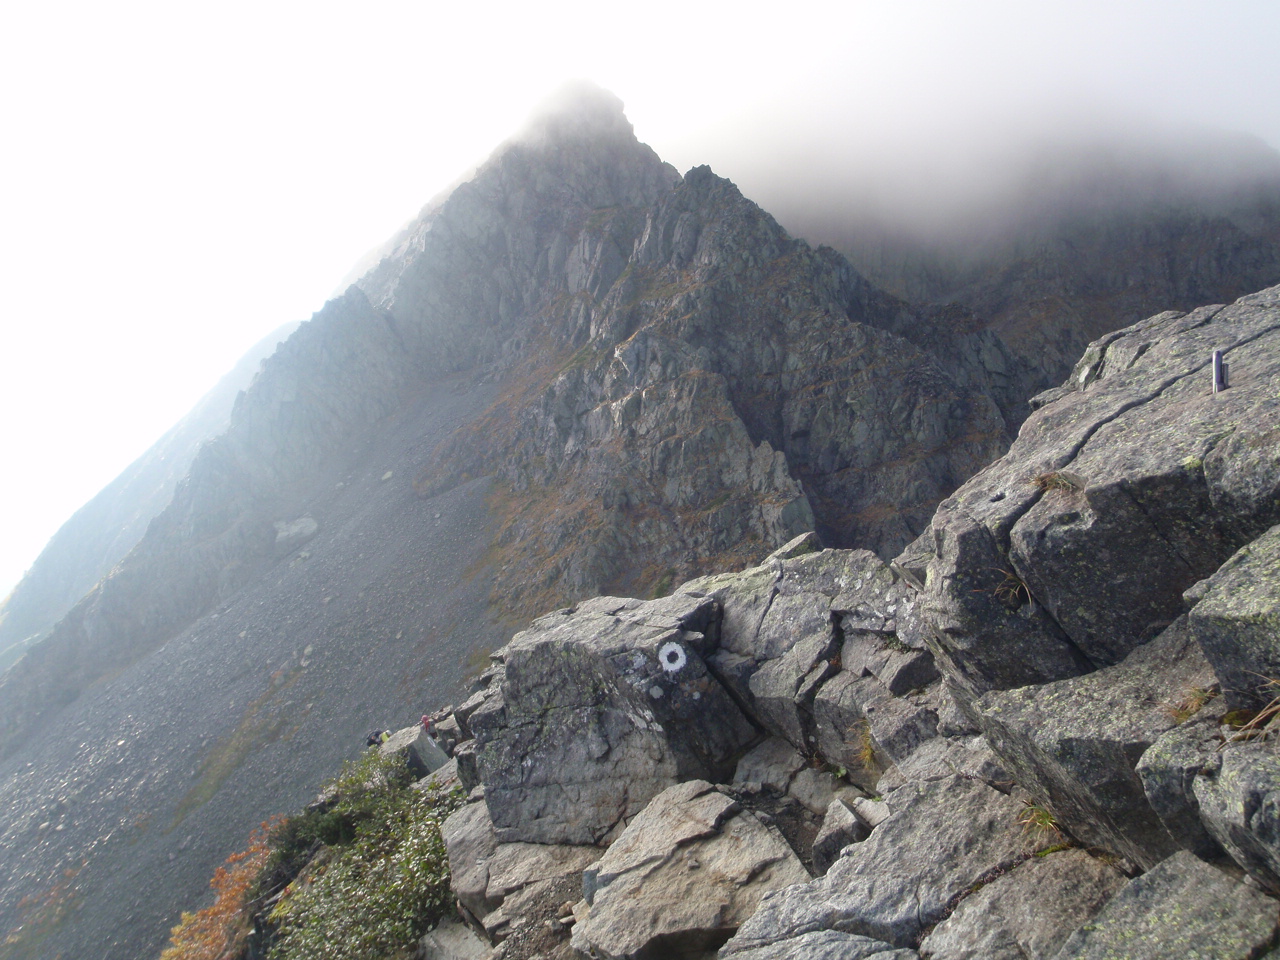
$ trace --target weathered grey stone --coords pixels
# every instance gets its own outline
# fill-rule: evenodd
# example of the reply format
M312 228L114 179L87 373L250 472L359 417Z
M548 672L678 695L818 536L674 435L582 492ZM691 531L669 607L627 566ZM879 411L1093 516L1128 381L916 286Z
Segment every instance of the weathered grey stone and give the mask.
M1218 676L1229 707L1261 709L1280 693L1274 681L1280 680L1280 524L1242 548L1203 584L1203 596L1189 614L1189 627ZM1280 446L1274 442L1270 453L1258 452L1257 456L1280 458ZM1275 439L1280 442L1280 429Z
M457 921L445 917L436 927L421 938L418 945L418 952L416 960L487 960L493 952L492 948L478 937L469 927Z
M941 504L932 522L934 558L929 562L926 593L931 645L945 675L971 695L1056 680L1117 662L1182 610L1181 592L1219 567L1233 552L1280 520L1280 465L1275 458L1274 425L1280 418L1280 314L1271 303L1243 300L1234 305L1154 317L1100 341L1077 369L1072 389L1030 415L1010 451ZM1206 387L1205 372L1213 349L1222 349L1232 365L1233 386L1215 397Z
M822 686L815 697L813 708L819 753L829 761L842 767L851 781L865 789L873 789L887 763L883 753L879 751L864 711L866 704L878 699L887 699L888 693L874 677L861 677L851 672L841 671Z
M1050 809L1062 827L1083 842L1116 852L1145 867L1152 866L1178 849L1147 801L1142 782L1135 769L1140 759L1156 739L1177 724L1172 707L1191 690L1211 686L1214 678L1197 645L1188 637L1182 618L1155 640L1134 651L1122 664L1082 677L1014 690L989 693L975 703L985 735L1020 785Z
M733 779L733 784L755 784L785 793L794 777L805 765L805 760L788 741L778 737L771 737L752 749L739 760Z
M932 691L918 691L901 697L882 696L865 703L863 710L876 746L891 764L905 760L922 744L937 735L938 717Z
M858 660L854 677L882 672L895 689L910 689L930 676L930 659L917 638L915 650L897 636L898 626L912 619L915 595L890 568L869 551L827 550L769 563L736 575L701 578L680 589L713 596L724 606L720 649L711 662L718 674L766 728L808 752L816 739L813 700L837 669L842 654L836 625L860 638L854 644L844 643L850 657Z
M476 737L479 770L499 840L550 843L595 843L670 784L697 776L726 780L738 753L758 735L701 659L712 647L706 634L715 612L715 600L680 594L655 602L598 597L573 609L541 617L503 649L504 673L500 684L466 720Z
M981 781L1003 793L1009 793L1014 782L1011 774L1001 766L986 740L980 736L964 738L950 738L938 737L924 742L905 760L890 767L880 779L876 787L881 793L886 793L910 781L926 782L956 775Z
M843 800L834 797L828 806L820 829L813 842L812 859L815 872L819 875L824 875L846 846L863 840L870 834L870 828L860 820Z
M1273 743L1232 743L1220 752L1214 751L1194 782L1194 794L1202 821L1209 832L1238 864L1273 893L1280 893L1280 758Z
M441 832L449 859L452 889L459 901L476 919L481 919L501 904L499 900L493 900L488 897L489 879L488 862L497 849L497 841L486 805L481 802L468 804L455 811L441 826Z
M914 950L894 948L878 940L832 930L820 930L762 946L738 948L732 939L720 952L719 957L737 960L916 960L920 956Z
M848 801L855 814L872 830L891 815L891 809L883 800L856 797Z
M442 767L449 762L449 757L432 738L430 738L419 724L396 731L380 745L379 749L384 756L399 755L404 758L411 772L421 778Z
M799 535L769 554L765 559L765 563L775 560L779 561L792 559L822 550L823 548L821 541L816 532L810 531Z
M487 860L488 882L485 898L490 902L503 903L513 893L533 883L561 877L570 874L579 874L599 860L604 851L595 847L540 844L516 842L498 844Z
M962 900L950 917L938 925L919 945L921 955L932 960L1017 960L1052 957L1071 933L1096 914L1128 880L1118 870L1078 849L1069 849L1042 857L1034 856Z
M451 713L434 723L432 731L437 741L442 744L452 740L455 744L469 738L469 735L464 735L456 717Z
M781 836L707 783L694 780L674 786L655 797L631 822L598 863L583 875L589 910L574 925L571 942L574 949L594 957L621 958L697 955L720 945L753 912L764 893L809 879L808 874Z
M413 789L432 799L442 799L456 790L464 790L458 776L458 767L456 759L451 758L448 762L426 776L419 779L412 785Z
M477 743L472 739L463 742L455 748L453 760L456 761L458 778L464 790L468 793L481 783L477 761Z
M945 737L961 737L979 733L979 729L970 711L966 712L959 701L946 682L938 686L936 694L937 699L938 729L939 735Z
M850 629L845 615L844 640L841 649L841 668L857 676L875 676L891 695L898 696L924 687L938 679L939 675L931 655L927 650L910 648L897 639L895 634L878 634L867 631L857 632Z
M753 644L741 646L741 639L723 636L722 642L734 652L750 657L759 663L748 683L747 700L764 725L803 749L807 745L809 708L815 683L837 670L831 662L839 651L831 610L831 601L845 572L846 552L826 551L782 563L775 596L765 613Z
M275 536L274 546L277 556L283 556L290 553L313 538L319 530L319 524L314 518L308 515L291 521L279 520L274 522Z
M1194 715L1157 738L1143 755L1135 769L1142 782L1147 801L1177 845L1206 860L1213 860L1222 855L1221 847L1205 827L1199 814L1199 806L1194 790L1195 780L1205 767L1215 764L1221 742L1218 723L1223 710L1223 698L1215 697ZM1175 706L1174 710L1189 710L1200 698L1196 696Z
M1183 850L1122 888L1099 913L1070 936L1056 956L1056 960L1166 960L1171 957L1205 960L1245 960L1259 955L1273 942L1280 913L1276 901L1238 882Z
M1034 849L1037 841L1016 823L1021 804L978 782L954 777L944 780L904 786L885 798L892 813L873 829L869 838L851 847L822 878L781 891L762 901L754 916L744 924L731 943L734 951L766 946L823 929L868 936L901 947L913 945L925 929L944 918L948 904L994 871L1004 870Z
M823 815L836 797L842 795L853 795L858 792L842 782L831 772L810 766L801 770L793 780L787 793L813 814Z
M522 898L514 895L565 876L579 874L599 859L603 851L595 847L498 842L486 805L482 800L460 808L442 824L441 831L449 858L452 890L459 901L484 927L491 939L502 940L512 922L521 916L521 903L537 898L536 891Z

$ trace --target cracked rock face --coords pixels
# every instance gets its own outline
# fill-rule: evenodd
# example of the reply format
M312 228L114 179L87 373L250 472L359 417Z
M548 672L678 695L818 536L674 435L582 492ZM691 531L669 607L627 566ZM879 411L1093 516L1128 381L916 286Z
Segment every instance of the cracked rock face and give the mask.
M1119 871L1079 849L1069 849L1043 857L1031 857L1010 872L992 881L963 901L949 918L938 925L920 944L921 953L932 960L1024 960L1028 958L1053 957L1070 932L1094 916L1127 881Z
M1172 955L1197 956L1236 960L1259 956L1273 942L1280 914L1276 901L1252 889L1183 850L1123 887L1092 920L1088 921L1067 939L1056 960L1108 960L1122 955L1127 960L1162 960Z
M1149 803L1136 765L1160 736L1177 726L1176 705L1190 690L1207 689L1215 680L1197 645L1188 637L1182 617L1157 639L1133 652L1123 663L1085 676L1043 685L986 694L975 704L984 733L1021 785L1048 806L1078 840L1113 850L1148 869L1178 849Z
M1202 597L1189 615L1190 631L1203 649L1222 684L1224 697L1231 708L1261 709L1278 693L1274 681L1280 680L1280 526L1274 527L1236 553L1197 591ZM1270 443L1272 458L1280 458L1280 430Z
M935 653L946 676L970 694L1048 682L1116 663L1182 612L1182 592L1217 569L1235 550L1280 520L1280 462L1275 455L1275 424L1280 421L1280 288L1271 288L1227 306L1162 314L1094 342L1065 386L1045 396L1008 453L942 503L932 523L926 597ZM1231 366L1231 387L1212 395L1210 365L1212 351L1221 349Z
M928 651L910 649L901 638L917 642L908 630L897 631L912 621L915 595L888 566L867 550L826 550L796 557L777 559L739 573L707 577L685 583L680 591L714 597L723 609L720 646L710 665L764 728L807 753L814 751L822 738L835 741L826 731L821 701L829 686L868 678L866 700L888 698L936 677ZM850 746L848 758L836 751L826 754L834 761L855 765L856 747ZM852 727L863 715L857 711L847 721Z
M962 899L978 881L1008 869L1031 853L1038 843L1016 821L1022 805L982 783L953 776L929 782L907 784L885 797L891 812L865 840L847 849L823 878L789 888L764 900L756 913L727 945L724 955L790 942L823 929L872 938L896 947L913 948L925 929L943 919L952 901Z
M1209 832L1241 867L1273 894L1280 893L1280 758L1276 754L1274 743L1233 743L1209 756L1193 786L1200 817Z
M596 843L670 784L699 776L727 780L737 756L758 735L703 662L714 646L706 633L716 612L713 599L679 595L649 602L602 597L539 619L501 651L503 675L467 722L477 740L479 773L486 787L485 798L499 839L548 843Z
M763 895L809 879L809 875L781 835L705 781L692 781L672 786L651 801L583 878L589 909L573 930L572 945L586 955L622 960L699 955L722 944L755 909Z

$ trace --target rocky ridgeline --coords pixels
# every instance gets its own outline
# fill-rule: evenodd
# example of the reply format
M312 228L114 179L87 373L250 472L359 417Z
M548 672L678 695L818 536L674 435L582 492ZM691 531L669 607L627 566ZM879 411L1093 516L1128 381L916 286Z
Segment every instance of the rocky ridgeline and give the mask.
M253 583L290 551L275 528L308 515L358 466L362 448L392 434L424 393L452 380L460 392L488 384L497 400L462 414L451 437L435 446L415 486L423 498L438 498L479 477L494 477L496 599L518 619L557 603L611 590L642 593L711 570L737 566L814 527L830 544L860 544L891 556L923 529L939 500L1003 449L1009 435L990 389L1009 380L1007 360L990 336L953 365L947 351L929 353L888 329L912 326L907 306L869 286L836 253L797 242L730 183L701 166L682 177L636 137L615 96L589 87L494 153L472 178L425 212L381 263L285 342L237 402L226 432L202 448L172 499L130 554L0 681L0 758L10 753L98 680L131 666Z
M1157 316L1094 343L1065 387L1043 396L1011 450L942 503L927 533L890 564L865 550L820 549L815 535L802 536L748 570L690 580L661 600L598 598L542 616L495 654L467 702L440 715L439 734L454 755L436 782L456 776L473 799L443 825L464 927L448 922L422 942L425 957L769 958L1123 958L1280 956L1280 819L1280 762L1268 728L1280 654L1280 287L1223 306ZM1212 393L1210 355L1220 349L1229 365L1229 388Z

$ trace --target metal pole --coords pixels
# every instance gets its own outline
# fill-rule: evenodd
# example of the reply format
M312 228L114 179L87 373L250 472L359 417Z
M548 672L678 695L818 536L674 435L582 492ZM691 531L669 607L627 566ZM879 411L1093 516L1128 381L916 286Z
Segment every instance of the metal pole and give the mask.
M1226 369L1222 359L1222 351L1214 350L1212 356L1213 382L1213 393L1216 394L1227 388Z

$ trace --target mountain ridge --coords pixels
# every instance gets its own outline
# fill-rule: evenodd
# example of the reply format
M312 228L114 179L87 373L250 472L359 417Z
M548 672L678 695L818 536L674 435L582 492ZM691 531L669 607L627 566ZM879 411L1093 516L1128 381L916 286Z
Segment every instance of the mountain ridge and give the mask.
M473 658L504 641L509 624L611 585L655 595L692 576L756 559L813 525L840 544L877 546L887 559L927 529L939 501L1005 447L1029 378L1006 343L975 317L918 310L873 287L833 251L794 240L731 183L700 167L682 176L636 139L615 97L587 92L584 106L507 143L468 181L412 224L389 257L292 335L234 407L230 430L202 449L169 506L128 559L0 681L0 746L6 843L25 852L0 881L7 903L55 884L59 869L75 869L83 910L50 942L115 958L150 948L204 878L258 819L302 804L335 757L356 749L368 728L451 699ZM126 905L116 888L127 880L139 889Z

